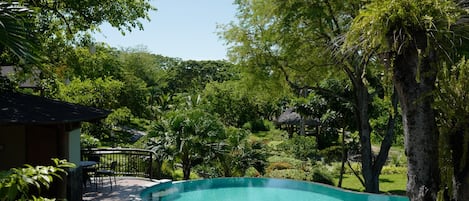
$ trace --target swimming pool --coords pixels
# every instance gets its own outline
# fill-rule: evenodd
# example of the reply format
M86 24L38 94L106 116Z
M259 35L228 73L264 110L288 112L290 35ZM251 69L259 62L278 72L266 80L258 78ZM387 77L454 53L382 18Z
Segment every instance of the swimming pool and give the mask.
M170 182L156 185L143 190L140 196L145 201L409 201L407 197L371 194L348 191L325 185L316 183L283 179L259 178L218 178L214 179L195 180L175 182Z

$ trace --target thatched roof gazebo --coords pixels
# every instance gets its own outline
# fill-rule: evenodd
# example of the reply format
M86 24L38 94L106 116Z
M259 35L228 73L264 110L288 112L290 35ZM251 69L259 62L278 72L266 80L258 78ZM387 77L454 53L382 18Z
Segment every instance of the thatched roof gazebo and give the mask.
M276 118L275 122L277 126L281 128L282 128L284 125L291 136L297 129L300 129L300 133L304 133L304 127L309 126L319 126L321 122L317 119L315 119L307 117L302 117L299 113L295 112L295 108L290 107L292 108L287 108L280 116Z

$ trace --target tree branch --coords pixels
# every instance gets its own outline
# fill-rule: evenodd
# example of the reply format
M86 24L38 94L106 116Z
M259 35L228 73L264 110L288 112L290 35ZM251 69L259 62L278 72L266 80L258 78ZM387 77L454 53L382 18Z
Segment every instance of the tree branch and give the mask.
M397 106L398 102L398 98L396 94L396 90L394 88L393 93L391 98L393 113L389 114L387 127L386 132L386 134L381 144L380 151L373 165L373 171L378 172L380 172L386 161L387 160L394 136L394 131L396 118L398 114Z
M352 171L355 176L356 176L364 188L365 186L366 188L365 183L362 178L361 178L359 173L353 169L349 160L347 160L347 164Z

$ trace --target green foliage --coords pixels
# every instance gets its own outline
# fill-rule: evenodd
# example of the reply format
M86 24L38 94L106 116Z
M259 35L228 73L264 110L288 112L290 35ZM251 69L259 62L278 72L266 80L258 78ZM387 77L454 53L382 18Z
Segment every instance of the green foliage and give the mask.
M13 168L8 171L0 172L0 199L5 201L14 200L46 200L46 198L36 197L38 195L33 195L32 192L37 191L41 194L41 189L48 190L55 177L61 179L61 174L68 174L65 170L67 168L71 168L75 167L75 165L66 161L67 160L52 159L54 166L38 166L34 167L30 165L26 165L22 168Z
M319 151L319 154L327 163L341 161L342 157L342 151L343 147L341 146L331 146Z
M258 177L262 175L256 170L257 169L253 167L249 167L245 172L245 175L243 176L248 177Z
M434 44L435 48L442 44L441 42L451 35L451 27L465 12L458 7L454 1L440 0L387 0L385 1L373 1L366 6L354 20L350 29L346 36L345 47L355 50L354 46L358 46L361 49L370 53L379 49L382 51L392 50L399 54L416 39L413 34L424 33L428 36L428 40L422 42Z
M177 169L173 171L171 177L173 180L177 181L184 180L188 180L184 178L183 171L181 169ZM195 179L199 179L199 177L196 173L192 172L191 171L190 177L188 179L192 180Z
M258 119L251 121L247 122L242 126L244 130L245 129L252 131L250 132L257 133L263 131L269 131L270 128L265 124L268 122L260 119Z
M184 174L185 179L190 178L188 174L191 168L196 165L201 163L205 160L209 160L213 158L215 153L214 148L226 137L223 126L216 117L207 113L200 109L195 108L173 111L168 113L165 119L163 119L151 135L156 137L155 141L161 141L157 145L170 153L173 153L173 156L181 160L185 175Z
M80 137L80 145L82 149L92 148L96 148L100 146L101 146L100 140L90 135L86 134L82 134Z
M122 94L120 97L120 104L123 106L128 107L134 116L139 117L150 117L151 115L149 114L148 107L149 103L148 99L149 95L149 91L145 82L141 79L131 74L125 74L123 80L125 86L122 90Z
M73 78L77 77L86 78L94 80L98 78L103 78L110 77L119 78L122 74L122 64L119 63L118 58L118 53L116 49L111 48L105 44L97 44L91 47L75 47L67 56L66 61L67 67L59 69L64 72L58 72L67 78Z
M108 1L90 2L86 1L80 2L65 0L54 2L29 0L24 2L33 8L38 10L37 20L38 24L38 27L45 29L45 33L48 36L52 35L51 33L62 31L68 34L75 34L81 31L86 31L90 29L97 30L99 25L106 22L122 31L130 31L135 28L143 29L140 19L144 19L149 20L148 12L154 10L149 1L128 0Z
M446 186L451 196L459 196L455 193L457 186L459 175L463 174L469 166L467 160L469 157L469 108L467 102L469 98L469 63L466 58L462 58L458 63L452 66L446 66L439 72L437 84L439 90L435 92L435 100L434 107L438 112L437 121L440 134L439 152L440 156L440 170L442 185Z
M386 175L397 174L407 174L407 167L400 166L396 166L386 165L388 166L384 166L381 172L381 173Z
M36 33L30 30L33 23L30 17L33 13L33 10L25 6L21 3L12 1L2 1L0 4L0 23L2 26L0 33L0 53L5 53L10 52L19 58L25 60L38 60L36 51L38 46L36 43Z
M235 81L227 81L222 83L214 82L207 84L203 92L203 98L207 101L206 108L209 112L218 114L225 124L231 126L242 127L245 123L250 122L252 124L257 122L261 124L262 119L268 119L280 109L276 104L276 97L268 96L260 92L258 93L247 91L240 81ZM264 125L259 125L261 126L260 130L266 130Z
M247 168L253 165L259 160L263 160L263 158L255 158L257 156L252 148L251 144L248 143L247 138L250 133L245 130L232 127L225 128L226 138L222 146L218 146L216 150L216 156L218 160L217 162L219 165L222 173L218 174L226 177L235 176L243 176Z
M198 61L190 60L188 61L182 61L175 66L171 66L167 71L169 75L168 80L168 86L169 92L174 93L179 93L196 92L200 91L204 89L206 84L210 82L222 82L231 79L235 79L236 73L232 64L224 61Z
M268 167L267 168L267 172L272 172L270 171L276 170L291 169L293 167L290 163L282 162L277 162L273 163L270 163Z
M56 97L67 102L75 103L93 107L101 108L106 109L115 109L119 107L119 98L122 92L124 86L123 82L108 77L104 79L98 78L93 80L89 79L79 80L81 79L74 79L67 85L63 84L59 84L59 93Z
M309 136L304 136L296 135L279 145L278 144L278 148L282 149L288 153L292 154L298 159L306 161L309 160L314 160L318 158L317 144L316 141L315 137Z
M294 167L297 168L299 168L304 165L304 161L299 160L295 158L282 156L272 156L268 158L268 162L271 164L276 163L285 163L290 164Z
M308 181L312 181L312 179L311 175L307 173L302 170L298 169L284 169L282 170L274 170L270 172L267 172L266 177L275 178L279 178L290 179Z
M313 170L312 177L312 181L321 183L330 185L334 185L333 177L328 171L321 168L316 168Z
M389 118L389 114L394 112L391 105L388 95L383 98L379 98L378 96L375 96L372 104L373 104L372 111L370 111L372 117L370 120L370 124L373 129L373 135L371 135L371 141L373 144L377 144L381 142L384 138L386 133ZM404 136L401 117L399 114L396 119L394 130L394 134L393 145L404 145Z

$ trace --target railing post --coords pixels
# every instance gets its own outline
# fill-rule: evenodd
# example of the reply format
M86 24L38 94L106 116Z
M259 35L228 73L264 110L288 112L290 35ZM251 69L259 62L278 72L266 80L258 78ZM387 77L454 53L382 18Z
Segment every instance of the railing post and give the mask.
M152 160L153 153L152 152L148 152L150 156L150 167L149 178L152 179L153 177L153 158Z

